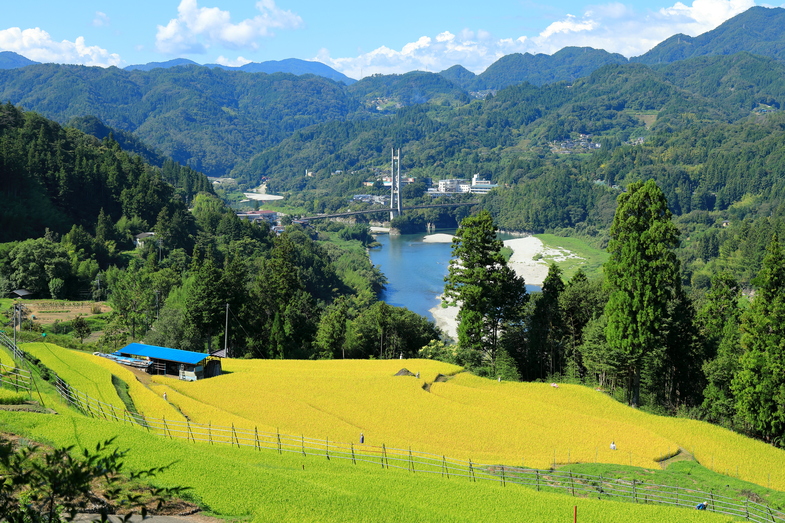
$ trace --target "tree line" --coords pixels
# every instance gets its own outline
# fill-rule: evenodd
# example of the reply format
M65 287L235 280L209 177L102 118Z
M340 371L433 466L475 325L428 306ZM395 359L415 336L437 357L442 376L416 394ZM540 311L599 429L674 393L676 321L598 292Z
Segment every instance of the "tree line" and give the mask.
M682 236L674 221L664 193L653 180L631 183L619 196L607 248L610 255L602 278L590 279L580 271L566 282L558 266L552 263L540 293L527 295L524 282L505 265L491 214L485 211L463 220L454 240L453 259L444 290L449 301L460 306L457 347L431 347L422 355L465 365L486 376L529 381L572 381L594 385L635 406L662 413L678 414L708 420L759 438L781 447L785 444L785 377L782 372L785 307L785 256L776 233L769 236L760 270L752 281L754 292L743 295L740 283L728 272L716 272L705 291L689 290L682 285L681 265L677 252Z

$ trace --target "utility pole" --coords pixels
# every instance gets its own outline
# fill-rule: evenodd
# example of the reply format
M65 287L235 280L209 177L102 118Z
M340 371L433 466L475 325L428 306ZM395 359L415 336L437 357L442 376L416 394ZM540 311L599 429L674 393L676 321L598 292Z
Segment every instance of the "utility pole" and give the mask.
M225 357L229 357L228 350L228 330L229 308L229 303L226 303L226 309L225 330L225 338L224 351Z
M17 314L17 304L15 301L13 304L13 322L14 344L14 350L16 350L17 345L16 340L16 336Z

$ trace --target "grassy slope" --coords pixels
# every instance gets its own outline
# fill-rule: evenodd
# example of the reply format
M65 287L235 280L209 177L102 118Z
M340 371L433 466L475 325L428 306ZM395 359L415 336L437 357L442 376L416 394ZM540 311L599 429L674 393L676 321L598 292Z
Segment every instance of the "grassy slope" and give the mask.
M539 234L535 236L542 241L546 249L567 250L578 258L571 258L561 261L556 262L562 270L565 278L569 279L580 267L590 278L602 275L602 266L608 258L607 252L603 250L595 248L578 238L565 237L548 234ZM549 263L554 260L554 256L545 255L542 259Z
M523 488L422 474L341 461L263 451L197 444L151 436L141 429L124 427L121 431L116 424L69 415L57 416L0 411L0 426L36 440L59 445L75 445L79 448L93 448L97 442L116 435L118 447L131 450L125 463L132 470L172 463L172 467L155 479L158 484L192 486L194 498L217 515L260 522L275 521L319 522L370 521L428 521L513 521L520 522L569 521L576 505L581 522L713 522L732 521L726 517L684 509L602 501L538 492Z

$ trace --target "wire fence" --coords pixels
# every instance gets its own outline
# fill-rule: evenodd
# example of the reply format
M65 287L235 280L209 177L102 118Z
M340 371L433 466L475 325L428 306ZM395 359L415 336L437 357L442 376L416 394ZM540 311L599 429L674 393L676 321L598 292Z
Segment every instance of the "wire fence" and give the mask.
M32 377L30 372L26 370L17 367L13 367L0 363L0 387L5 386L9 388L13 388L16 392L23 391L30 393L32 390Z
M709 492L636 480L625 480L594 475L502 465L491 465L459 460L421 451L374 445L347 443L286 434L265 432L233 425L224 426L154 418L131 412L94 398L72 387L50 370L55 377L54 382L56 390L66 403L88 416L141 427L157 436L211 444L225 444L240 447L325 458L329 460L351 460L354 464L365 463L385 469L401 469L412 473L438 475L447 479L496 482L505 488L508 484L544 491L567 493L577 497L618 500L639 503L686 507L694 509L702 503L705 510L761 523L785 522L785 513L748 499L741 500Z

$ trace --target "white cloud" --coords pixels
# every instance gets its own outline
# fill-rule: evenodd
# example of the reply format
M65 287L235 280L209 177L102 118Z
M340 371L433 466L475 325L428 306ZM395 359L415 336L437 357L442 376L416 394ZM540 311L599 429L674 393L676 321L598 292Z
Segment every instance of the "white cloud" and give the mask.
M110 20L107 14L99 11L95 12L95 17L92 22L92 25L96 27L102 27L110 25Z
M33 61L76 64L107 67L120 65L121 61L120 56L97 46L87 46L84 37L79 36L73 42L65 40L58 42L54 41L47 32L39 28L32 28L23 30L17 27L0 30L0 50L11 51L24 56Z
M551 54L567 46L591 47L621 54L628 57L641 55L673 34L682 33L695 36L715 28L723 22L755 5L754 0L694 0L688 5L678 1L671 6L654 11L638 12L619 2L591 6L580 16L569 15L552 23L538 34L495 37L483 30L475 32L465 29L456 34L446 30L432 38L425 36L403 46L400 51L382 47L356 57L332 58L325 48L315 58L353 78L379 73L385 74L402 73L416 69L437 72L458 64L478 73L502 56L517 52L542 53Z
M165 26L159 25L156 37L156 46L159 51L170 54L187 53L203 53L208 48L216 45L232 49L249 49L254 50L258 48L257 39L274 35L273 30L299 28L302 24L302 18L291 11L279 9L273 0L258 0L255 5L260 14L252 18L243 20L238 23L232 23L230 12L214 7L199 7L196 0L181 0L178 9L178 17L169 21Z
M252 60L247 59L241 56L239 56L233 60L226 58L223 56L219 56L216 60L217 64L229 67L240 67L244 65L252 62Z

